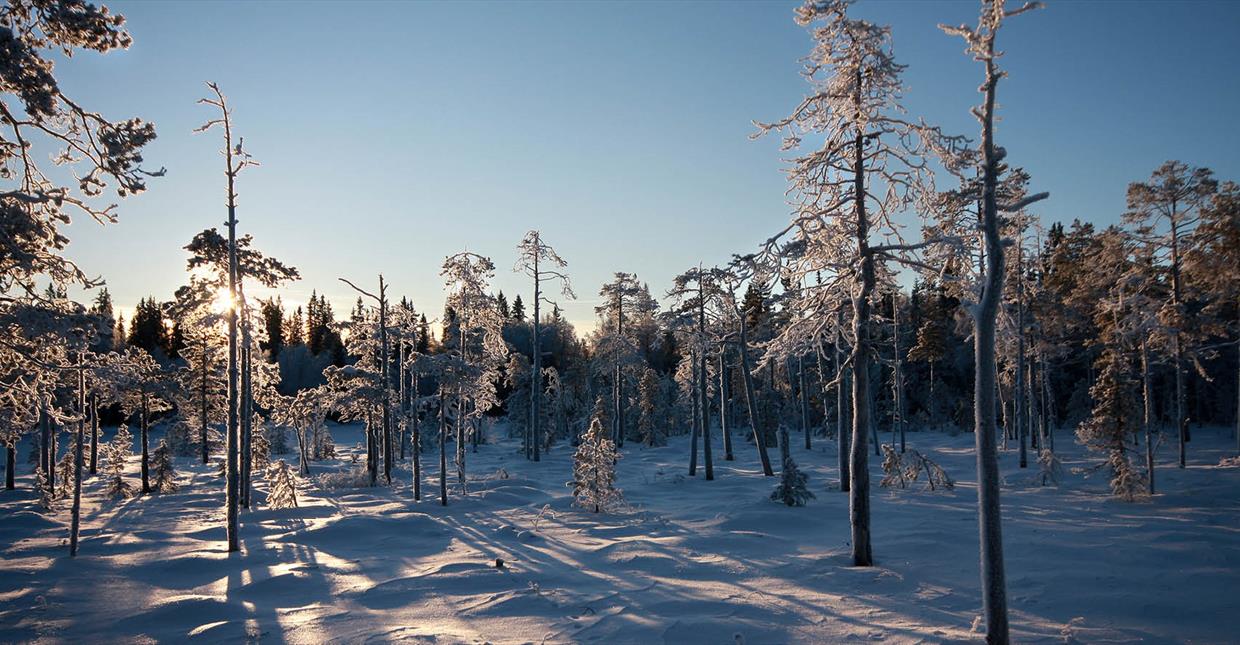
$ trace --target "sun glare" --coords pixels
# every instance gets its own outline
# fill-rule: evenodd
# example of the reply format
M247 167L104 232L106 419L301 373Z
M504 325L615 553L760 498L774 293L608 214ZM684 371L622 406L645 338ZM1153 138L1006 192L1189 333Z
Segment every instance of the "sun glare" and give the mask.
M217 289L212 305L213 312L221 314L226 313L232 308L233 302L227 287L221 287Z

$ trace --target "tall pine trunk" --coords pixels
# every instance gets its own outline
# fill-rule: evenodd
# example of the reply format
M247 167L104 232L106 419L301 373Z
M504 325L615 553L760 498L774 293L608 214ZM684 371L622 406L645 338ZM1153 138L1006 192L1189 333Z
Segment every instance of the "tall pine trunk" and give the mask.
M150 494L149 473L149 410L148 395L145 391L141 393L141 401L139 415L141 454L141 472L142 494Z
M996 189L999 161L993 139L993 120L996 88L999 77L992 57L986 60L985 102L982 112L983 191L982 216L986 266L983 294L975 312L975 444L978 474L979 531L983 609L988 643L1009 643L1009 632L1001 523L998 456L996 449L995 383L995 320L1003 289L1004 267L1004 251L1000 236L996 197ZM994 48L992 39L988 47L993 56Z

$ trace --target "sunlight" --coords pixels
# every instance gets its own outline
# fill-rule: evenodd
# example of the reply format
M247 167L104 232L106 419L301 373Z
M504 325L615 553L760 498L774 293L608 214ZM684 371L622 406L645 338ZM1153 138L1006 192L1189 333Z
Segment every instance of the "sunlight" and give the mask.
M222 286L216 290L215 298L212 302L212 309L215 313L224 314L234 307L235 300L231 297L228 287Z

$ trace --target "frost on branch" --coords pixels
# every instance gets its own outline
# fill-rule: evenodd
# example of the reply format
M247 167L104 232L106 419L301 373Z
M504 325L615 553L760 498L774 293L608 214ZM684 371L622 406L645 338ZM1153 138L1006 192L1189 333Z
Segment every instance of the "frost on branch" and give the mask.
M271 463L267 468L266 476L269 486L269 491L266 503L267 507L274 510L298 507L296 495L297 477L286 461L281 459Z
M885 443L882 447L884 457L882 465L884 476L879 485L885 487L907 488L918 481L924 472L927 490L933 491L939 489L954 490L955 482L945 470L932 460L912 448L901 454Z
M176 473L174 468L172 452L166 440L161 440L153 454L152 465L155 472L155 480L152 488L158 493L169 493L176 492L179 487L176 481Z

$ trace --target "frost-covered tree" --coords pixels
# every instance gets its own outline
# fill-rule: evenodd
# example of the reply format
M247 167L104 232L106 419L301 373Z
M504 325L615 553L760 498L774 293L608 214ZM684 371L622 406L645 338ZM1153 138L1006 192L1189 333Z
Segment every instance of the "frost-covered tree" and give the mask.
M780 434L781 452L781 475L780 482L771 494L770 499L795 507L804 506L815 497L808 487L808 476L798 468L792 456L789 443L789 434L786 426L781 424Z
M615 487L615 463L621 457L615 445L598 419L593 419L589 428L583 436L574 457L574 466L573 481L569 483L573 490L574 504L598 513L611 508L623 500L621 491Z
M445 351L461 360L466 369L452 371L461 378L454 389L456 444L456 464L459 484L464 491L466 442L471 440L475 447L480 439L482 415L500 404L496 387L501 378L501 369L507 362L508 349L503 337L503 323L495 298L488 293L494 273L494 266L490 259L470 252L461 252L445 258L441 272L447 292L446 305L455 312L452 338L445 337Z
M1233 418L1237 454L1240 454L1240 184L1228 181L1222 184L1207 206L1201 209L1200 221L1192 236L1190 245L1185 254L1185 272L1190 283L1198 290L1210 296L1201 314L1209 320L1210 331L1223 337L1230 332L1236 347L1235 378L1237 385L1235 414Z
M252 422L254 429L253 439L251 443L251 460L253 468L261 472L264 471L270 462L271 448L271 444L267 437L268 429L264 423L261 416L256 413L253 416Z
M270 464L266 470L266 474L269 490L266 502L268 508L275 510L299 507L296 496L297 476L285 460L281 459Z
M616 272L612 281L603 285L599 292L602 302L595 310L602 320L600 326L600 335L596 347L596 360L601 358L609 363L611 372L612 408L609 417L612 423L613 438L617 447L622 447L625 437L625 411L628 407L625 386L627 366L635 364L637 349L629 334L625 323L638 316L651 313L653 309L635 273Z
M1155 170L1148 181L1131 183L1127 192L1128 211L1124 215L1124 221L1135 226L1135 233L1141 240L1154 246L1171 273L1170 298L1160 313L1167 325L1172 329L1172 366L1175 377L1175 421L1179 438L1179 467L1184 468L1186 464L1186 445L1190 438L1185 407L1185 384L1184 380L1186 332L1190 331L1189 313L1186 309L1183 279L1183 259L1188 239L1200 220L1201 210L1218 187L1210 169L1191 167L1179 161L1168 161Z
M126 461L132 453L132 447L133 437L126 425L121 425L112 440L108 443L105 456L105 471L108 477L105 493L107 497L114 499L131 497L134 493L133 486L124 477Z
M813 88L788 117L772 123L758 123L759 134L782 132L784 150L797 152L787 172L797 214L791 223L764 244L764 252L790 262L793 284L822 272L825 283L808 297L828 298L828 304L803 303L798 307L816 312L808 324L793 328L800 337L829 323L830 302L846 293L851 302L853 421L850 461L850 515L852 554L856 566L870 566L873 562L870 535L868 444L872 418L871 371L875 350L870 338L871 314L878 265L885 262L910 262L908 255L929 242L905 243L895 219L932 192L932 175L929 159L955 147L959 140L943 136L938 129L905 118L902 103L904 66L894 61L890 28L847 16L850 3L844 0L809 0L795 11L798 23L809 28L815 45L804 61L803 75Z
M656 370L646 367L638 384L637 403L639 440L649 448L666 444L666 429L664 425L666 418L666 412L663 408L662 401L663 394L660 377Z
M301 474L310 475L309 464L320 437L326 433L326 418L332 410L332 394L326 385L300 391L292 397L283 397L280 403L275 408L274 423L293 428L298 440L299 463Z
M998 191L1001 167L1006 151L995 143L994 132L997 86L1004 74L997 65L996 35L1005 19L1041 6L1030 2L1015 10L1007 10L1004 0L982 0L978 25L940 26L946 33L964 38L967 52L984 65L985 79L980 88L984 103L973 111L981 126L980 158L982 183L980 229L984 240L985 268L981 298L973 311L975 360L974 427L978 473L979 525L984 616L988 643L1010 642L1003 556L999 493L999 475L995 433L995 320L1003 291L1004 271L1004 253L1000 230L999 211L1016 212L1048 195L1032 195L1015 202L1000 203Z
M544 301L554 306L555 302L544 298L542 290L543 282L556 281L560 283L561 293L565 298L576 299L568 277L563 271L567 264L552 247L544 242L539 231L531 230L517 247L519 255L514 270L530 277L534 287L532 325L533 323L530 397L529 416L529 438L526 442L527 449L532 446L532 453L526 456L536 461L540 461L541 425L540 403L544 395L542 383L542 357L541 339L542 333L540 307Z
M163 494L175 492L179 489L172 451L165 440L161 440L153 453L152 464L154 471L154 478L153 491Z
M377 317L374 321L374 333L359 328L353 330L359 340L367 339L371 341L365 344L369 350L363 357L363 364L350 367L355 370L368 368L373 377L371 386L377 386L379 394L377 404L380 408L383 467L386 483L391 484L392 457L391 382L391 354L388 341L388 311L387 286L381 273L378 282L379 287L377 295L364 290L344 278L340 279L362 295L372 299L377 305ZM373 433L367 432L368 464L370 468L372 486L375 482L380 448Z
M246 167L257 164L243 148L243 138L238 138L234 148L231 115L226 99L216 84L207 83L215 96L199 99L199 103L219 109L220 117L209 120L194 131L203 132L217 126L222 127L224 136L225 173L227 184L228 233L226 274L227 280L226 316L228 332L228 358L227 369L228 389L226 437L227 480L226 485L226 533L228 552L240 551L239 532L240 479L239 474L240 435L239 417L241 410L238 388L239 367L238 360L238 269L236 223L236 195L235 184L239 173Z

